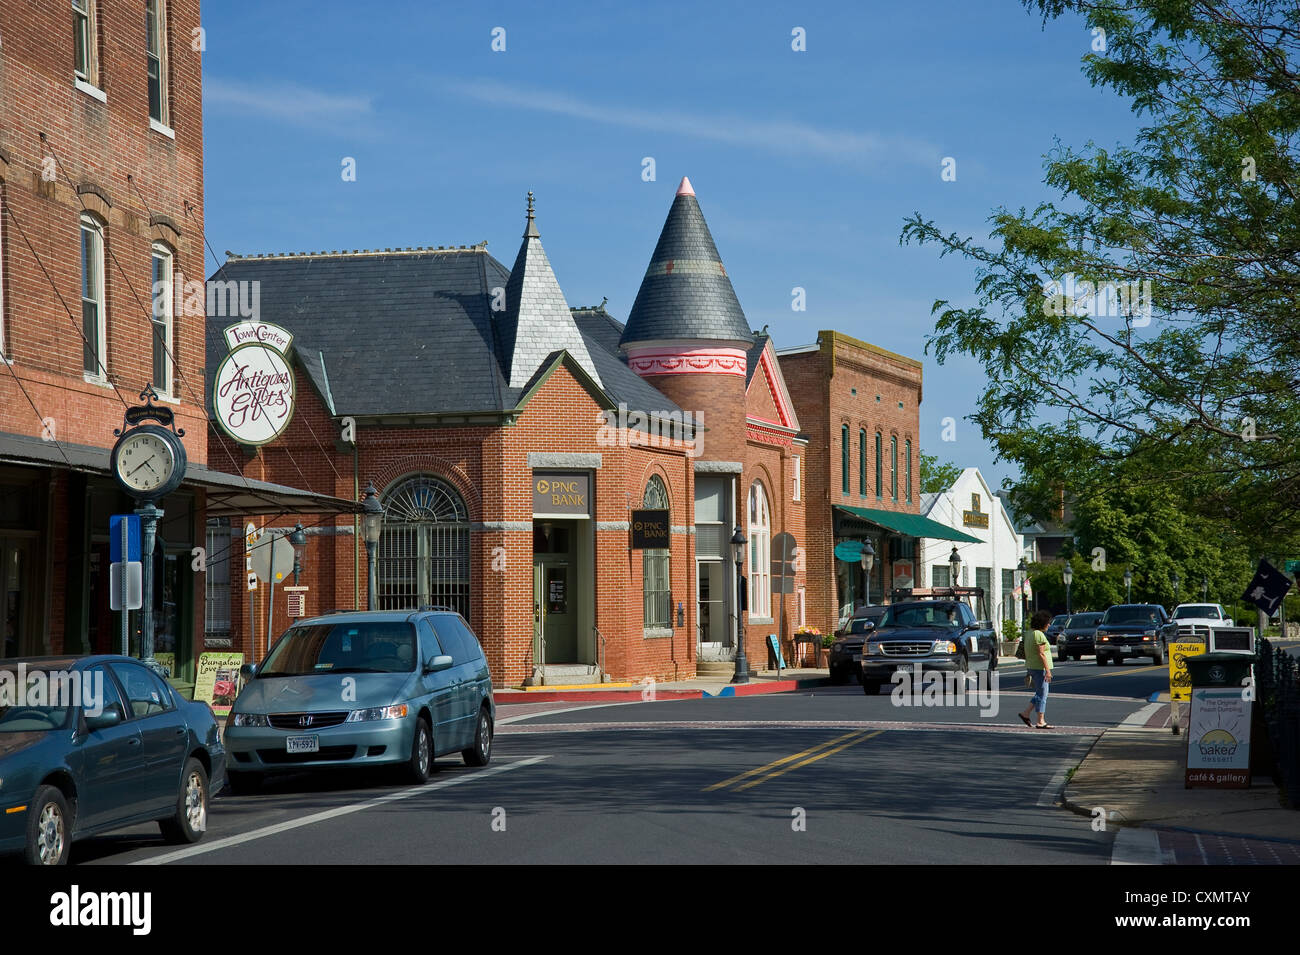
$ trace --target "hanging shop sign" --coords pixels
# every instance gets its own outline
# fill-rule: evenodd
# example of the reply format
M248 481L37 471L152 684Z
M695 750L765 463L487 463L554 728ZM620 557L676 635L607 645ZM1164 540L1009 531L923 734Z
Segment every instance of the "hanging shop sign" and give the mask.
M634 509L632 513L631 527L632 535L632 550L670 548L670 532L669 511L665 509Z
M295 383L288 352L293 336L284 329L264 323L245 322L226 328L225 335L230 350L217 369L213 384L214 413L219 426L240 444L259 446L275 440L289 426L294 410Z

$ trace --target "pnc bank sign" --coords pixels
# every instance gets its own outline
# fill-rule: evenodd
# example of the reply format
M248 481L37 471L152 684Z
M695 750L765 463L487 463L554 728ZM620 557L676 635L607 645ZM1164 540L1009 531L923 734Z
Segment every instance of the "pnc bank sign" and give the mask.
M590 516L590 504L591 474L584 472L550 472L534 471L533 476L533 511L535 515L567 515Z

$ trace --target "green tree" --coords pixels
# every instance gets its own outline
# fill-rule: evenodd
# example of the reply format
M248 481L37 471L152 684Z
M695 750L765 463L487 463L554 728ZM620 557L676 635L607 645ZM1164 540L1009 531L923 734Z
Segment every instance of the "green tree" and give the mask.
M940 462L937 456L920 452L919 457L919 473L921 493L931 493L948 491L964 469L956 465L946 462Z
M970 354L982 363L988 384L972 417L1001 456L1020 463L1031 508L1046 508L1053 488L1063 482L1077 498L1115 486L1118 474L1135 489L1171 489L1180 507L1209 521L1211 536L1228 527L1254 554L1290 551L1300 536L1300 336L1300 217L1295 196L1300 187L1300 6L1276 0L1023 0L1047 19L1080 13L1105 46L1083 57L1088 79L1128 99L1143 123L1133 142L1110 148L1057 144L1045 158L1045 180L1061 197L1029 211L994 210L989 246L944 230L918 213L906 221L900 241L938 246L940 255L957 254L977 265L976 300L969 308L935 302L936 330L927 343L941 363L952 353ZM1148 550L1137 565L1162 574L1170 560Z

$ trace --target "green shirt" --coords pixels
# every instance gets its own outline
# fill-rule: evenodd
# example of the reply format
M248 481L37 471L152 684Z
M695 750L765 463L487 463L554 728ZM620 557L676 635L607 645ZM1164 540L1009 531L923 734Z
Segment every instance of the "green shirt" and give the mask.
M1027 670L1043 670L1043 665L1037 647L1042 646L1046 648L1047 668L1050 673L1052 669L1052 660L1049 641L1042 631L1034 630L1031 639L1026 645L1025 659Z

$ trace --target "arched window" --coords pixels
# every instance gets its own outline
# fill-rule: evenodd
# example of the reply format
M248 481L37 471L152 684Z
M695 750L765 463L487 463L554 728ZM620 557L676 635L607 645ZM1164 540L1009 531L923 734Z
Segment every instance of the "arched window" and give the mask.
M767 496L761 482L755 481L751 486L749 494L749 526L748 530L750 562L749 610L752 617L771 618L770 552L771 540L771 522Z
M882 435L878 430L875 434L875 494L878 499L882 497Z
M433 476L421 475L405 479L380 496L384 511L384 526L378 547L377 568L378 591L376 605L380 610L412 610L424 606L450 607L469 620L471 588L468 512L461 496L448 482Z
M891 436L890 450L891 474L891 499L897 503L898 498L898 442L896 436Z
M672 627L671 604L670 550L665 548L642 549L643 567L643 581L644 629L668 629ZM666 489L660 477L656 475L650 478L644 494L643 506L648 509L669 510L669 501Z
M850 441L849 428L846 423L842 428L841 436L842 440L841 457L842 483L842 492L848 495L850 488L850 473L849 469L850 453L849 447Z

